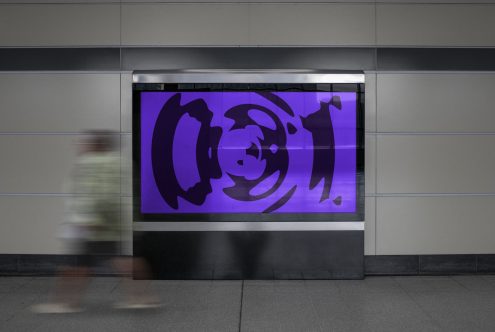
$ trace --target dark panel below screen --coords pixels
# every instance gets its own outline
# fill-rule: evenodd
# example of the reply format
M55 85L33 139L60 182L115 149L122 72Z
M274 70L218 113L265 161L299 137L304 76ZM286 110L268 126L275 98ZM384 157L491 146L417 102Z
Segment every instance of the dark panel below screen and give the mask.
M364 231L253 231L243 232L213 231L211 232L134 232L134 256L143 256L149 261L155 279L362 279L364 275Z

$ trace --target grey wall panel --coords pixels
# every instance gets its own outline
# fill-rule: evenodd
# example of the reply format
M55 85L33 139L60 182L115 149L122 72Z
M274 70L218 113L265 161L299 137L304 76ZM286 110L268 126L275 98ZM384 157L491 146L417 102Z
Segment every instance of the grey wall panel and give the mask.
M228 2L263 3L373 3L377 2L384 3L419 3L423 4L428 3L462 3L466 4L481 3L495 3L495 0L182 0L181 2L187 3L214 2ZM154 2L175 3L179 0L122 0L123 3L141 3ZM19 1L34 2L40 2L44 1L46 2L81 1L81 0L21 0ZM115 0L82 0L84 1L117 1ZM4 1L11 2L14 0L0 0L0 2Z
M122 4L122 45L129 45L208 45L246 45L248 41L248 6L240 4L163 4Z
M377 193L494 193L495 179L492 175L495 168L495 135L379 135L377 143Z
M376 2L385 3L404 3L409 4L413 3L426 4L454 4L452 3L459 4L478 4L495 3L495 0L376 0Z
M127 72L121 74L121 131L127 133L132 132L132 73Z
M2 211L2 218L0 224L0 253L5 254L59 254L64 253L64 247L62 241L57 237L61 234L60 225L64 221L65 197L29 196L0 196L0 211Z
M374 0L182 0L181 3L209 3L213 2L218 3L373 3L377 2L386 3L419 3L423 4L428 3L459 3L463 4L484 3L495 3L495 0L472 0L474 1L466 0L382 0L378 1ZM176 3L180 1L176 0L0 0L0 3L25 4L56 3L121 3Z
M493 31L495 27L495 5L429 4L377 4L377 44L385 46L397 45L406 46L495 46L495 35Z
M123 5L122 41L124 45L283 45L374 45L374 7L370 4L253 4L163 4ZM306 29L300 29L301 24L305 25Z
M132 217L132 197L121 197L121 254L126 255L132 255L133 251L133 240Z
M493 92L495 88L495 74L479 73L449 73L445 74L435 73L406 73L402 74L378 74L378 132L495 132L495 112L493 112Z
M285 3L347 3L372 3L376 0L182 0L181 3L209 3L213 2L218 3L280 3L278 2ZM164 3L177 3L179 0L122 0L123 3L155 3L159 2ZM0 0L0 1L8 1L6 0ZM93 1L95 0L88 0ZM38 0L36 1L42 1ZM485 0L483 1L489 1Z
M58 193L67 192L69 188L64 188L76 156L76 144L78 140L77 136L73 135L68 136L62 135L0 135L0 155L2 155L2 161L0 164L0 187L1 193Z
M250 6L249 45L334 45L341 46L358 45L375 45L375 23L374 6L370 4L256 4Z
M121 187L121 194L125 196L132 196L132 135L130 134L132 131L132 74L127 72L128 73L122 73L121 78L121 131L126 134L121 135L121 170L122 174Z
M73 167L77 151L77 145L80 137L73 135L0 135L0 154L2 158L0 165L0 193L66 193L71 190L67 186L67 180Z
M0 5L1 3L16 4L71 4L78 3L76 4L83 3L94 3L92 4L99 3L120 3L120 0L0 0Z
M365 190L366 194L374 194L376 191L376 135L366 134L365 137Z
M226 48L222 47L207 48L190 47L186 48L122 48L122 70L184 69L294 69L339 70L371 70L375 68L375 50L370 48L305 48L265 47L261 48L247 47Z
M132 135L125 134L127 135L121 135L121 171L122 175L121 188L121 194L125 196L132 196Z
M495 252L495 242L492 237L495 232L495 223L493 219L493 207L495 203L495 196L453 196L449 197L377 197L377 255L444 254L478 254Z
M372 73L366 73L365 76L365 132L376 132L376 97L377 93L376 88L376 74Z
M365 197L365 220L364 245L365 255L375 255L376 253L375 247L376 243L375 239L376 231L376 218L375 211L376 197Z
M119 16L120 9L118 4L68 4L58 5L54 4L26 5L5 5L0 5L0 31L4 31L0 36L0 46L75 46L80 45L84 46L99 45L119 45L120 39L120 20Z
M0 132L78 132L89 129L104 129L120 131L120 79L118 74L38 73L0 73L0 109L2 109L2 121L0 121Z

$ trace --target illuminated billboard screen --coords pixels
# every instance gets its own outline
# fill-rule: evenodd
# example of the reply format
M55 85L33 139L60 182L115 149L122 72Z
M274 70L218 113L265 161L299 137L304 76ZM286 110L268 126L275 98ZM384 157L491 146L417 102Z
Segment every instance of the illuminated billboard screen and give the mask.
M306 221L359 220L362 216L362 124L362 86L358 84L340 85L343 89L328 84L326 89L308 89L304 85L287 89L274 89L257 85L255 89L248 89L244 86L226 88L218 85L196 88L192 85L143 85L134 90L134 124L135 134L134 155L137 160L135 190L139 220L256 221Z

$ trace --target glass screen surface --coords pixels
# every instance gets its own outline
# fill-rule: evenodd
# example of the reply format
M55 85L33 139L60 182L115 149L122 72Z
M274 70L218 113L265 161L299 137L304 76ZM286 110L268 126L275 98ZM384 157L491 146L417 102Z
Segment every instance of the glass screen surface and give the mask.
M199 216L247 214L279 215L294 214L302 218L314 214L355 214L360 213L358 167L358 123L359 93L355 91L148 91L139 91L139 157L140 161L138 195L141 215L173 215L194 214Z

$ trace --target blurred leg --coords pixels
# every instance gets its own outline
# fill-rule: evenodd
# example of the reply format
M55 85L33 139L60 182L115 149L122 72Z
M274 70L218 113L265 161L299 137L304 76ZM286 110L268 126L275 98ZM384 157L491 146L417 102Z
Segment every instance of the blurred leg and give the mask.
M121 257L113 259L113 264L117 271L124 277L123 282L123 286L127 295L127 298L121 307L129 307L143 305L154 305L158 303L158 299L150 293L149 286L149 282L145 280L150 279L150 273L148 265L143 258Z
M88 266L84 266L80 267L67 267L62 270L58 278L55 293L55 302L65 304L75 308L80 307L84 294L84 292L89 282L90 270Z

